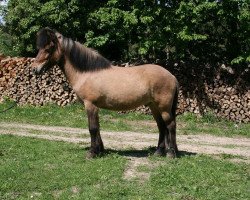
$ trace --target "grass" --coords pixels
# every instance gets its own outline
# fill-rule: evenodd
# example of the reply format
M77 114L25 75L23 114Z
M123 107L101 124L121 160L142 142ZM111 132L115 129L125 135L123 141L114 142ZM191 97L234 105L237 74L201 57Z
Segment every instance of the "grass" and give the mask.
M126 157L126 151L111 151L102 157L91 160L85 159L87 150L79 144L75 144L6 135L0 135L0 199L98 199L178 199L182 200L209 199L213 200L234 199L250 199L249 188L249 164L241 163L233 163L229 161L233 158L238 159L237 155L221 154L218 159L203 155L184 155L174 160L149 156L149 161L161 164L153 166L139 166L138 171L143 171L150 174L149 180L138 182L138 178L127 180L123 178L124 172L129 162ZM78 104L64 107L49 105L41 107L28 106L16 107L4 113L0 113L0 122L13 122L48 125L87 128L87 117L82 106ZM210 114L201 118L191 114L178 115L178 134L210 134L222 136L239 136L250 137L250 124L238 124L217 118ZM157 132L156 126L150 125L153 120L152 116L135 113L121 114L104 110L100 110L100 118L102 130L125 131ZM0 105L0 111L8 107L10 103L6 102ZM142 151L143 155L152 154L152 149L147 149ZM33 134L39 134L38 130L34 130ZM133 156L133 150L128 154ZM134 155L139 154L137 149Z
M87 117L82 105L78 104L74 104L66 107L60 107L56 105L49 105L40 107L28 106L24 106L16 107L4 113L0 113L0 122L13 122L37 124L58 126L62 126L83 128L87 128ZM177 117L177 122L178 134L208 134L233 137L234 136L239 136L250 137L250 123L246 124L239 124L221 119L219 119L209 113L203 117L198 117L190 113L188 113ZM125 131L133 131L149 133L154 133L158 132L152 116L136 113L121 114L119 113L100 109L100 122L102 130ZM0 104L0 110L3 110L11 105L9 101L4 103Z
M37 124L49 125L62 126L82 128L87 128L87 116L83 106L79 104L74 104L69 106L61 107L53 104L45 106L40 107L30 106L19 106L12 109L4 113L1 113L0 116L1 116L0 121L5 122L13 122ZM100 110L100 121L102 129L111 130L115 131L119 129L119 130L126 131L134 130L132 126L127 124L126 121L143 120L148 120L153 118L151 116L135 114L131 113L127 114L120 114L116 112L113 112L105 110ZM6 103L4 104L0 104L0 110L3 110L8 107L11 103Z
M90 160L85 160L86 149L82 149L79 145L67 143L20 137L5 135L0 135L0 199L89 199L183 199L187 200L194 199L209 199L213 200L234 199L250 199L249 186L249 165L243 164L230 163L225 159L214 159L208 156L202 155L184 156L178 159L172 160L161 158L150 157L150 159L161 164L153 168L149 167L144 167L139 169L151 173L150 179L144 182L132 180L130 181L123 179L123 173L127 166L127 159L122 152L108 154L103 157Z
M208 113L202 117L199 117L191 113L187 113L179 117L180 122L185 124L187 125L182 128L182 131L186 134L197 134L203 134L203 133L221 136L229 136L227 137L239 136L250 137L250 123L242 124L244 123L237 123L220 118Z
M220 160L214 160L209 157L200 155L201 156L185 157L179 160L173 160L168 164L164 166L159 167L154 174L150 183L151 186L164 185L166 184L167 187L158 189L158 199L164 199L164 196L169 196L169 199L219 199L217 200L226 199L249 199L250 196L248 192L249 180L249 168L245 165L238 165ZM245 183L247 185L241 185Z
M89 199L97 193L99 193L99 196L105 198L106 194L101 191L105 184L106 191L112 191L114 184L119 183L125 161L125 158L119 157L114 159L115 155L111 155L104 158L97 159L93 161L83 160L85 151L79 148L79 146L60 142L49 142L44 140L40 140L23 138L19 138L8 136L1 136L1 159L0 164L1 178L1 190L0 199L12 199L16 197L23 199L28 199L34 196L39 199L52 199L52 197L60 196L60 198L67 199L73 196L78 196L81 194L85 199ZM117 194L114 194L114 200Z

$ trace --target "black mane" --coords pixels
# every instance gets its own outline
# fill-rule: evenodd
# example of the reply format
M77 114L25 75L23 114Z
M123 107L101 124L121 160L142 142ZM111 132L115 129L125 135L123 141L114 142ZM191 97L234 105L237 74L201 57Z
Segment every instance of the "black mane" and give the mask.
M81 44L78 42L71 40L73 39L63 37L63 47L65 52L68 56L70 60L74 67L80 71L94 71L102 69L110 68L111 66L111 62L105 58L96 51L90 48L85 47Z

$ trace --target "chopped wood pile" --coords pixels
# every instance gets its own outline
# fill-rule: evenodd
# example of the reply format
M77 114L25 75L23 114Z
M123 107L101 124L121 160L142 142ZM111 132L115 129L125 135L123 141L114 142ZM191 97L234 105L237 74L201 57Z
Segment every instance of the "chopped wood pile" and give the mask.
M55 103L61 106L63 106L76 101L77 97L72 90L61 70L56 66L51 70L40 76L36 76L32 74L30 67L29 67L33 59L31 58L20 58L0 57L0 102L4 101L5 98L9 98L18 102L19 105L29 104L34 105L44 105L50 103ZM199 84L195 85L193 88L187 87L183 83L188 83L188 80L183 82L182 75L176 76L180 81L180 86L178 113L190 112L201 115L208 112L212 112L221 117L227 118L227 119L239 122L250 122L250 89L248 88L241 91L233 86L226 84L218 77L215 80L208 82L201 80ZM137 111L148 113L151 111L146 107L138 107Z
M31 104L32 105L44 105L50 103L55 103L61 106L63 106L75 101L76 101L77 97L76 96L70 87L63 74L58 67L56 67L40 76L37 76L32 73L30 67L29 67L32 61L32 58L9 58L1 60L0 66L0 91L1 93L0 102L4 100L5 97L12 99L18 102L19 105Z

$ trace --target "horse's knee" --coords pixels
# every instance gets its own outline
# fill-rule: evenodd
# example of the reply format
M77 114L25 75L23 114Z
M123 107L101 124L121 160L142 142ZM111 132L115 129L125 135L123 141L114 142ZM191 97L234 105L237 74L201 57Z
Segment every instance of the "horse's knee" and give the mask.
M170 113L166 112L162 112L161 116L162 114L162 119L163 119L167 126L171 123L172 119L172 117Z

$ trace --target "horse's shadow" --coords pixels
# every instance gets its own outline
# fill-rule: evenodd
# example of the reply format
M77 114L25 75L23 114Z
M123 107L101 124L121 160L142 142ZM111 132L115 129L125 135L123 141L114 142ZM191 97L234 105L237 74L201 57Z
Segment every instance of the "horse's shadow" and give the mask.
M140 150L130 149L126 150L122 150L106 149L105 151L102 155L102 158L104 155L104 157L108 155L115 154L126 157L144 158L152 156L154 156L154 152L156 151L156 147L151 147L144 149ZM179 151L177 155L177 158L180 158L188 156L195 156L197 153L185 151ZM85 148L85 150L89 150L89 148Z

